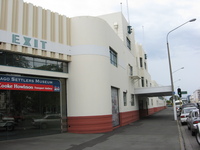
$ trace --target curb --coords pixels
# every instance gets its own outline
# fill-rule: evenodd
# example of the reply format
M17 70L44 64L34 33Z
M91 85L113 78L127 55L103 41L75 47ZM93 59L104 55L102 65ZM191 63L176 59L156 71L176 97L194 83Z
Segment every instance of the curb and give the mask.
M179 141L180 139L181 150L193 150L193 149L190 142L189 141L189 140L183 128L180 127L180 123L177 119L177 124L179 132Z
M180 150L181 149L182 150L186 150L184 137L178 122L178 120L176 120L179 134Z

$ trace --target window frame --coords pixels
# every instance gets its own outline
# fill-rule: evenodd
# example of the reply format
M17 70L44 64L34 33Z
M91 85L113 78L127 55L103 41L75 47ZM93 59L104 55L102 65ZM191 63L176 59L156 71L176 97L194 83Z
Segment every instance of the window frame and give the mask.
M131 51L131 42L127 36L126 39L127 46Z
M24 55L16 53L1 51L0 52L0 58L4 58L2 59L4 60L0 61L0 65L7 66L17 67L21 68L32 69L36 69L40 70L49 71L59 72L68 73L68 62L64 61L62 61L54 59L47 59L45 58L28 55ZM63 65L60 65L61 64Z
M123 98L124 106L127 106L127 92L123 92Z
M144 58L140 57L140 66L142 69L143 65L143 59Z
M134 94L131 94L131 106L135 106L135 98Z
M118 65L117 52L115 51L110 47L109 46L110 56L110 63L115 66L117 67Z

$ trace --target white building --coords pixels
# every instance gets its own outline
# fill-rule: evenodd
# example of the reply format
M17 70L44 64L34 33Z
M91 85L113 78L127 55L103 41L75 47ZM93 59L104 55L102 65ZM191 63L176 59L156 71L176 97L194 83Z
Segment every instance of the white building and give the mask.
M196 90L193 92L193 102L198 103L200 102L200 89Z
M21 0L0 0L0 83L0 95L4 95L5 100L0 100L3 103L7 103L7 109L0 107L0 112L21 116L26 120L27 116L35 115L38 117L44 114L51 113L60 113L62 118L61 121L61 127L57 132L62 132L66 131L76 133L95 133L112 131L114 128L126 125L137 120L141 117L150 115L165 108L165 101L158 97L171 94L171 87L158 87L155 81L152 81L151 77L148 71L147 55L141 46L135 42L134 36L134 32L124 17L121 12L95 17L86 16L69 18L47 10L25 3Z

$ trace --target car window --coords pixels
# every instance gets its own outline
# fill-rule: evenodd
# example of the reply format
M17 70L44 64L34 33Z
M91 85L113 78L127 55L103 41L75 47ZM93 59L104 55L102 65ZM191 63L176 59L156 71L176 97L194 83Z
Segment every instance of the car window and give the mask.
M198 112L195 112L195 117L198 117Z
M47 117L45 118L47 119L54 119L54 116L49 116Z
M194 113L192 113L192 117L194 117Z
M187 109L183 109L183 113L191 113L189 112L195 109L196 108L185 108Z
M191 111L189 114L189 118L191 118Z
M48 116L44 117L47 119L60 119L60 116Z
M188 113L192 110L190 109L186 109L185 108L184 113Z

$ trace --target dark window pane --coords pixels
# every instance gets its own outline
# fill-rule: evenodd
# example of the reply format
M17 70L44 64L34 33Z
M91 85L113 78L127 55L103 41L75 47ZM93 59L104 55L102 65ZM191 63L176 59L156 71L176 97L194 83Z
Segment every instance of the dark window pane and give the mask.
M69 63L65 62L54 60L39 58L28 56L21 55L14 53L7 52L1 51L0 52L0 65L4 65L17 67L26 68L31 68L43 70L54 71L63 72L68 73L68 64Z
M4 52L0 52L0 65L5 65L5 58L6 54L5 56Z

